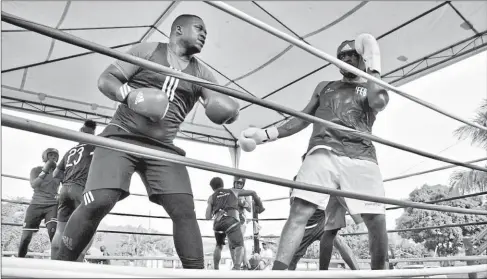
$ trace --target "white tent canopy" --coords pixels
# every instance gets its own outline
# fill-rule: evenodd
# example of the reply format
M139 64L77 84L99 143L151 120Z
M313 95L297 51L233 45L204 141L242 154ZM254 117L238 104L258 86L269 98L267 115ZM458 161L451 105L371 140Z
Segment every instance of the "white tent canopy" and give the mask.
M35 22L60 29L74 35L120 51L125 51L138 42L147 41L166 42L172 21L180 14L197 14L205 21L208 31L206 45L198 58L211 68L220 84L299 110L303 109L318 81L338 79L340 75L336 67L280 39L203 2L147 1L2 1L2 11ZM315 47L333 55L341 42L365 32L374 35L380 43L382 55L383 80L397 86L485 50L487 46L487 1L470 2L414 1L409 2L389 1L358 2L354 1L298 1L232 2L228 4L282 31L301 39ZM2 22L2 106L32 112L79 120L91 119L107 124L118 105L104 96L97 89L97 78L113 59ZM278 123L288 117L280 113L239 100L242 106L239 120L232 125L220 126L210 123L199 103L193 110L182 125L179 137L233 147L240 131L250 125L264 127Z

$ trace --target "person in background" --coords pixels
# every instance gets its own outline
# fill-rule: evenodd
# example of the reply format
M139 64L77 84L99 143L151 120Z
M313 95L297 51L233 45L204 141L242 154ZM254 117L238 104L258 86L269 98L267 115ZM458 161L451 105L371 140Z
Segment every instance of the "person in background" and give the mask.
M59 185L61 180L53 176L53 172L59 159L59 151L54 148L47 148L42 154L42 160L45 165L32 168L30 175L30 183L34 193L25 214L21 238L18 251L18 257L24 258L28 251L28 247L32 239L34 233L38 231L42 220L44 220L51 243L57 228L57 212L58 202L57 198Z

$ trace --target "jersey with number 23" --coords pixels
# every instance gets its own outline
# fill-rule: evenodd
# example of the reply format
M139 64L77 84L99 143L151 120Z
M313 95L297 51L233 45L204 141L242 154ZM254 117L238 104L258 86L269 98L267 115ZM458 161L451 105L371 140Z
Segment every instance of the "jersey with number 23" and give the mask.
M64 175L62 182L63 185L74 184L84 187L86 183L92 159L95 146L90 145L86 144L79 144L68 151L63 157L57 168L61 171L63 171Z
M201 96L202 87L198 85L159 73L151 71L133 64L118 60L114 64L125 76L128 81L128 85L132 88L156 88L161 90L161 94L167 94L170 103L166 114L164 118L158 122L154 122L148 118L136 113L124 104L119 105L115 114L112 119L112 123L123 127L132 133L145 136L171 146L181 124ZM148 60L167 67L174 68L169 63L167 57L168 46L166 43L148 42L137 44L128 53L128 54ZM181 70L183 73L216 83L216 81L214 77L207 67L202 64L194 57L192 57L187 67ZM145 100L139 100L141 103Z

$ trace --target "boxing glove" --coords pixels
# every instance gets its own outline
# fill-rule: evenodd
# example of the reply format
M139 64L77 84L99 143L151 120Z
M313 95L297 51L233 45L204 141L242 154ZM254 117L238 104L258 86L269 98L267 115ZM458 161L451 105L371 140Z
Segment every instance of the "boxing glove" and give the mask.
M233 123L238 118L239 112L239 107L238 103L234 100L226 97L227 96L213 96L209 97L205 107L205 113L210 120L214 123L220 125Z
M58 168L56 168L53 172L53 178L57 178L62 180L64 177L64 172L62 171Z
M381 57L379 45L376 39L372 35L368 34L360 34L355 40L355 47L357 52L362 58L366 67L366 71L381 73Z
M54 161L50 160L48 160L45 164L42 169L42 172L47 173L49 173L52 169L56 168L56 163Z
M259 214L265 211L265 209L261 200L259 197L255 196L254 199L254 206L255 212Z
M276 127L272 127L264 130L259 128L251 127L241 132L240 137L238 141L243 151L249 152L253 151L257 145L268 142L273 141L277 139L279 134Z
M148 118L153 122L157 122L163 119L167 112L169 107L169 103L168 96L158 89L152 88L137 88L139 89L134 89L129 92L126 99L126 102L129 108L139 114Z
M242 207L246 207L248 205L245 197L240 197L238 201L238 206Z

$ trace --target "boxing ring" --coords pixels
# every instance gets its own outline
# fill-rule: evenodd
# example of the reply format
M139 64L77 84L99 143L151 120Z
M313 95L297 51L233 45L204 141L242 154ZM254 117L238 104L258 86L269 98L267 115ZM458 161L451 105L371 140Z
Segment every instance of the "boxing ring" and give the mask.
M487 211L452 207L434 204L440 201L432 201L428 203L421 203L374 196L320 187L308 184L192 159L140 146L83 133L9 115L2 113L2 125L8 127L77 142L82 142L113 150L121 151L146 158L162 160L198 169L236 176L289 188L293 188L356 199L394 205L398 208L407 207L464 214L487 215ZM435 170L459 166L486 172L486 168L471 164L484 159L466 162L450 159L338 125L266 100L254 97L231 88L222 86L178 72L155 63L122 53L47 26L42 25L2 12L2 21L68 43L118 59L158 72L187 81L218 92L286 114L304 119L309 122L346 132L381 144L436 160L452 164ZM19 277L28 278L93 278L97 277L106 278L114 277L123 278L129 277L156 278L213 278L220 277L253 278L257 274L242 271L180 270L151 269L135 267L106 266L88 265L80 263L49 261L33 259L22 259L2 257L2 276L9 278ZM368 79L398 94L432 110L486 132L486 127L478 125L410 95L395 87L358 70L347 64L280 31L221 2L209 2L207 3L235 16L343 69ZM425 276L487 272L487 264L411 270L369 270L347 271L308 271L303 275L310 278L373 278L419 276ZM285 271L260 271L256 276L268 278L296 278L296 273ZM462 258L462 260L485 260L487 257ZM474 225L473 223L455 225L460 226ZM17 224L5 224L1 225L19 225ZM401 179L397 177L389 180ZM128 214L118 214L124 216Z

